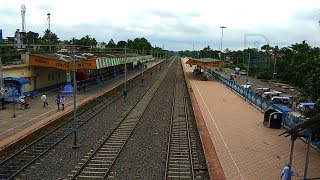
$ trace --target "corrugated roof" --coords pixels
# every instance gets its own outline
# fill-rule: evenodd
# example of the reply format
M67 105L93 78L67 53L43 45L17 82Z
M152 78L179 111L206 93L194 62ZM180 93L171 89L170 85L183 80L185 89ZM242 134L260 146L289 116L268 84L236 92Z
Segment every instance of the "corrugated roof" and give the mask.
M96 59L100 57L111 58L116 58L123 57L126 55L119 53L114 53L96 52L76 52L75 55L75 61L79 61L91 59ZM70 62L73 60L72 55L72 53L60 52L59 53L45 54L32 54L30 55L35 55L40 57L54 59ZM138 55L130 53L129 54L128 52L127 57L134 57L138 56Z
M202 62L218 62L222 60L210 58L203 58L199 59L195 58L188 58L188 59Z

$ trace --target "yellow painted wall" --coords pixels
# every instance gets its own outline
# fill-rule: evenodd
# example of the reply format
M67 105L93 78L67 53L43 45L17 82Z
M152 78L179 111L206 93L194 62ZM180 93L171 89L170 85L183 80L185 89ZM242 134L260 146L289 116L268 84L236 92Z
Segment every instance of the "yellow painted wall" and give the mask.
M22 85L24 86L24 92L28 92L33 90L42 88L62 83L66 83L67 79L66 75L66 71L58 69L45 67L33 67L26 65L15 65L13 66L4 66L3 69L3 77L5 77L27 78L29 80L29 84Z
M67 79L65 70L61 70L53 68L43 67L34 67L34 74L36 75L35 88L38 89L50 86L61 83L66 83Z
M24 65L18 65L14 66L4 66L3 69L3 75L4 79L6 77L26 78L29 80L29 84L22 85L24 86L24 91L26 92L31 91L34 89L33 78L33 74L34 70L33 67L31 67L27 65L23 66Z

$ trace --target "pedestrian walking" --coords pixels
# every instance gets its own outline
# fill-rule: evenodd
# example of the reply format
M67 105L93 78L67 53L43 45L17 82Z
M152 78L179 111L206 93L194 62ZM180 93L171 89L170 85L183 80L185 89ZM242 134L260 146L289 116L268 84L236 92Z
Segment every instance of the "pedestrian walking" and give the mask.
M63 95L60 99L60 101L62 108L62 112L65 108L65 97Z
M80 85L77 85L77 93L79 96L80 90Z
M287 164L282 170L280 180L289 180L289 166L291 165ZM291 176L297 176L297 175L292 169L291 172Z
M55 101L56 102L58 109L59 112L60 110L60 96L58 94Z
M44 93L43 95L42 93L41 100L43 104L43 108L47 106L48 106L47 97Z
M86 83L83 83L82 86L84 93L86 90Z
M5 104L4 95L5 91L2 87L0 90L0 97L1 109L4 110L5 108Z

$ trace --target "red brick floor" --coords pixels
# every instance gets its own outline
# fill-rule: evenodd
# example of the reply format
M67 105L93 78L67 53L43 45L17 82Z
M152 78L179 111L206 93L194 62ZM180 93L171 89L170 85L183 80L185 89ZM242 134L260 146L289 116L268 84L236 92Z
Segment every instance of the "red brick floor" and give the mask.
M263 118L263 114L258 110L229 89L221 83L211 78L207 81L201 81L195 78L192 72L194 70L183 62L183 66L186 73L186 78L189 79L199 105L212 141L218 156L226 179L279 179L281 174L281 169L286 165L289 160L290 148L290 138L278 135L286 130L282 129L272 129L268 128L262 124ZM295 143L294 154L293 170L297 172L299 176L292 179L299 179L303 178L304 166L306 150L306 145L302 140L298 139ZM308 175L309 178L316 177L320 177L320 153L312 148L311 152Z

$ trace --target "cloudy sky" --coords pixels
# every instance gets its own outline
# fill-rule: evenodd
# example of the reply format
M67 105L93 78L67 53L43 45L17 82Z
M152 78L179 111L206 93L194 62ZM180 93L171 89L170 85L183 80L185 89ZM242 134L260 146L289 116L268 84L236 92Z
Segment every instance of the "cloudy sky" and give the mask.
M165 49L176 50L192 50L194 45L195 51L209 45L214 49L220 49L221 31L220 26L225 26L223 41L223 49L242 49L246 47L260 47L264 44L278 45L281 47L305 40L313 46L320 46L320 27L318 23L320 16L320 0L270 0L266 1L256 0L223 0L217 1L211 0L107 0L0 0L0 27L3 31L3 37L13 36L14 31L21 28L21 5L26 4L26 25L27 31L34 31L43 34L44 30L48 28L47 13L51 12L51 29L62 40L74 37L79 38L88 34L100 41L108 42L112 38L116 42L120 40L133 39L137 37L145 37L155 46L165 46Z

